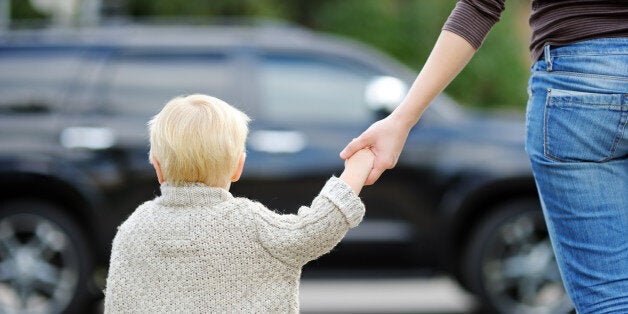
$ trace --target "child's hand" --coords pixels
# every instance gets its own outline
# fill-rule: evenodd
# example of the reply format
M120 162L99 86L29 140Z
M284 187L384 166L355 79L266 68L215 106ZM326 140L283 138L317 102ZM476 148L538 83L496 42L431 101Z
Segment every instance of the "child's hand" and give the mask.
M368 171L367 176L371 169L372 169L375 157L369 148L365 148L360 150L353 155L345 161L345 171L351 169L351 171L360 172Z
M373 167L375 155L367 148L358 151L345 161L345 169L339 179L345 181L358 195Z

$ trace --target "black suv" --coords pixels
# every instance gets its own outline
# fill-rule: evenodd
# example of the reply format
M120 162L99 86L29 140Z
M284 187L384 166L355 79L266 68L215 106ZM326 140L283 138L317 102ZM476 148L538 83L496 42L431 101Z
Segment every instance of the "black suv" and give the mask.
M138 205L159 193L157 181L147 158L148 147L146 123L173 96L201 92L219 97L247 112L253 118L243 179L232 187L233 194L256 199L281 212L290 212L311 201L330 174L338 174L344 165L337 155L348 141L387 113L398 103L416 74L368 47L343 39L325 36L297 28L271 25L247 26L116 26L88 29L12 31L0 34L0 310L34 312L78 312L102 290L112 238L118 226ZM344 239L335 251L306 266L305 275L343 271L371 274L380 270L448 272L479 297L489 310L512 313L569 312L572 306L562 287L540 209L528 159L524 151L524 122L520 118L479 115L464 111L444 95L438 98L411 132L396 168L385 173L375 185L364 189L362 196L367 208L366 219Z

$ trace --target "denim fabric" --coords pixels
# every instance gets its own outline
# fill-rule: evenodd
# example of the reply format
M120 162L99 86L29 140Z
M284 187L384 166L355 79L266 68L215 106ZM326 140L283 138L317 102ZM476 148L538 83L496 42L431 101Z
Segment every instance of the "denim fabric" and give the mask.
M628 38L606 38L586 41L562 47L546 47L544 57L533 65L528 89L530 96L527 108L527 136L526 149L530 157L552 243L566 288L579 313L628 313L628 59Z

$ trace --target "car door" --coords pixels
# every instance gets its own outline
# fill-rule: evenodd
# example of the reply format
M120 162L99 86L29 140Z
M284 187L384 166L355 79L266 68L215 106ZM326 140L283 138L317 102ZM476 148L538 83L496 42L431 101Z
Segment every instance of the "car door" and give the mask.
M73 129L77 133L107 134L111 138L107 146L98 149L100 154L110 162L108 171L110 179L108 204L112 204L111 219L116 220L126 216L133 209L159 192L157 180L153 168L148 162L149 140L147 123L170 99L184 94L205 93L236 103L238 99L232 92L237 73L234 59L223 50L204 48L186 49L182 48L170 49L166 47L145 48L124 47L112 49L108 54L91 101L91 109L85 111L68 129L71 135Z
M233 185L233 190L261 201L272 209L286 213L295 213L299 205L309 205L325 182L332 174L339 175L343 168L343 161L337 155L352 138L357 136L382 115L375 110L367 98L368 92L374 82L382 78L403 77L394 72L381 70L383 64L372 64L356 57L309 51L276 51L268 50L258 53L255 76L258 83L256 94L257 115L253 119L248 145L248 159L244 174L246 180ZM426 183L419 179L424 176L423 169L416 168L396 172L390 171L383 175L378 185L363 189L361 196L367 208L365 219L357 228L351 230L341 242L342 248L314 263L332 267L347 265L352 268L359 264L365 267L402 264L414 266L418 230L416 220L423 224L429 223L418 210L430 203L425 200L431 198L422 192L431 190L417 188Z
M380 73L368 66L330 55L323 55L299 52L261 51L255 57L255 66L253 74L256 78L255 95L256 110L252 120L250 134L247 144L247 159L243 181L233 186L233 190L262 201L268 206L281 212L296 212L299 205L308 205L321 189L326 179L333 175L339 175L343 168L343 162L337 155L351 138L355 136L373 120L373 115L364 102L365 89L369 81Z
M30 160L49 157L51 153L59 150L59 144L57 131L59 119L65 109L67 97L71 83L78 72L80 61L78 49L70 47L40 46L30 43L0 46L0 151L3 155L8 154Z

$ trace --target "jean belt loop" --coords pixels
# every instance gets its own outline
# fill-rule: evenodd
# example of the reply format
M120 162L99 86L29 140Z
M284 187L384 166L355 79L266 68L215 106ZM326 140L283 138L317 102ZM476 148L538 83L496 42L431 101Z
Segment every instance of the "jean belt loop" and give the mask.
M550 72L552 71L552 60L550 52L550 45L545 45L544 50L544 54L546 65L547 71Z

